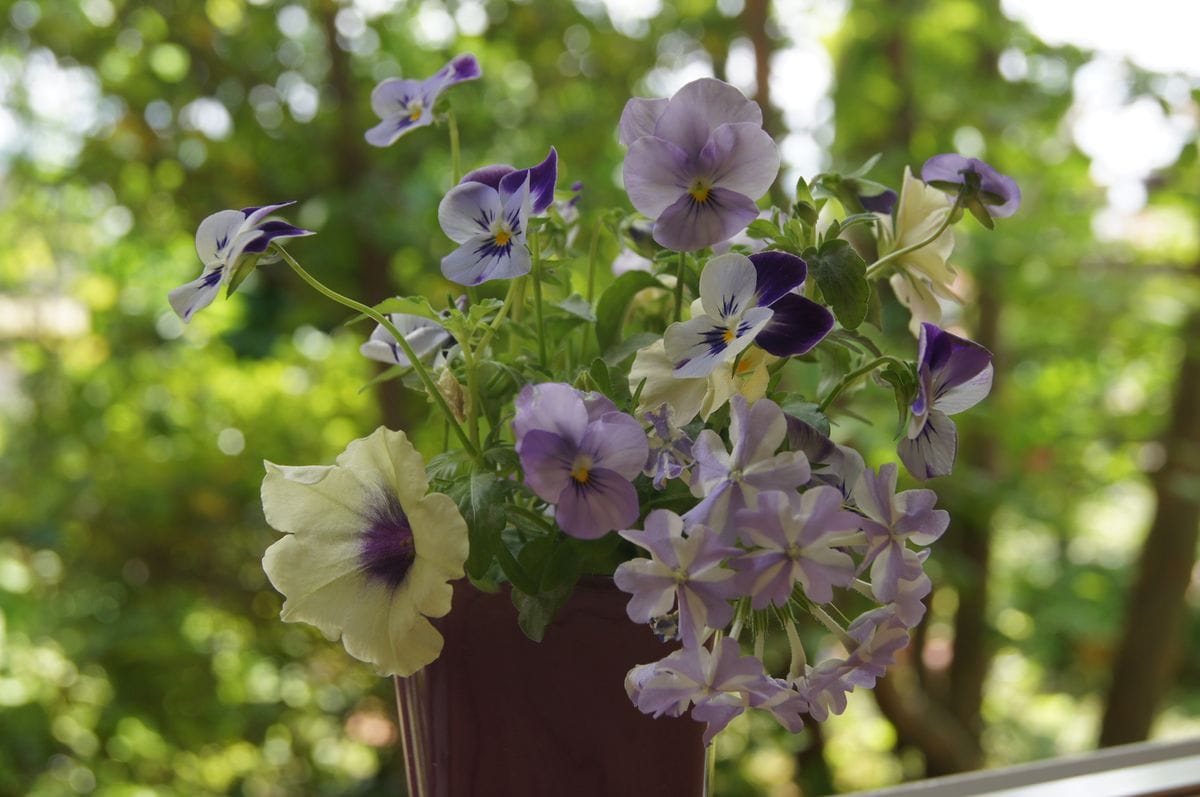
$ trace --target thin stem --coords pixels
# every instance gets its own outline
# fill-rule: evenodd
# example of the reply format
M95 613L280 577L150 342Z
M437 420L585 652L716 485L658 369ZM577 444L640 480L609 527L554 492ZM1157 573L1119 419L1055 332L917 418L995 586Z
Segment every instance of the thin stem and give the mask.
M686 266L686 252L680 252L678 258L676 277L676 283L674 293L674 307L673 320L678 323L681 319L683 298L683 292L684 274Z
M866 271L866 278L870 279L880 274L889 263L912 252L922 248L936 241L954 221L957 211L963 206L964 194L960 193L953 206L949 208L945 217L934 233L922 241L889 253L872 264Z
M385 328L393 337L404 352L414 372L418 375L428 394L439 408L467 451L478 460L482 459L481 454L457 420L442 394L406 339L388 318L374 309L330 289L310 274L281 246L274 244L275 249L281 257L303 280L320 293L330 299L370 318Z
M465 410L467 431L473 445L478 449L479 445L478 413L481 405L481 399L478 387L478 379L476 361L468 346L462 346L462 352L467 383L468 398Z
M517 293L518 280L511 280L509 286L502 306L475 348L476 356L484 352L511 308Z
M604 227L604 221L602 219L596 222L589 250L586 290L586 298L589 304L593 303L595 288L595 276L597 265L599 243Z
M818 407L818 411L822 412L848 387L860 378L870 373L880 366L889 363L903 367L904 363L896 358L884 355L875 359L858 369L847 374L839 382L821 402Z
M818 605L812 603L809 607L810 614L815 618L831 632L851 651L858 646L858 642L852 638L842 626Z
M459 132L455 115L453 110L447 110L447 124L449 132L451 163L452 185L458 185L462 176Z
M547 365L547 354L544 325L542 287L542 266L540 254L540 240L538 234L535 230L530 238L530 242L535 300L535 310L539 351L539 361L543 368Z

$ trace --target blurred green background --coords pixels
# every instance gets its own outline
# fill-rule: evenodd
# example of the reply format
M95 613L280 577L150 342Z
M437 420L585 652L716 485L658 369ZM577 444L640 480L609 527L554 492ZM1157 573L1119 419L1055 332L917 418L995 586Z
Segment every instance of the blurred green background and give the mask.
M2 0L0 31L0 795L403 794L390 686L307 627L285 626L258 559L274 537L257 504L262 461L323 463L382 421L417 429L425 407L411 392L362 390L374 371L356 352L363 331L279 267L258 271L232 301L220 300L185 329L166 306L166 291L200 273L192 242L198 221L218 209L298 199L288 219L321 233L289 248L335 288L373 302L398 292L446 295L435 265L449 247L434 223L450 167L444 126L416 132L386 151L366 147L370 89L385 76L427 76L458 51L477 54L485 76L447 94L462 127L464 165L538 162L552 143L561 154L560 186L583 180L583 214L625 203L615 125L629 95L661 96L706 73L730 80L761 101L786 159L784 185L824 168L848 170L881 151L873 177L898 186L903 166L951 149L984 158L1022 184L1025 206L990 235L969 219L956 231L961 293L971 299L957 324L997 354L994 394L960 422L964 441L955 477L934 485L955 520L930 562L937 591L908 658L874 693L855 693L845 716L789 737L765 717L743 717L719 740L719 794L813 795L1090 750L1099 744L1200 734L1200 579L1193 574L1200 513L1200 168L1196 161L1200 60L1185 34L1200 25L1192 3L1149 0L1135 4L956 0L576 0L572 2L333 0ZM895 456L890 429L845 422L837 430L878 464Z

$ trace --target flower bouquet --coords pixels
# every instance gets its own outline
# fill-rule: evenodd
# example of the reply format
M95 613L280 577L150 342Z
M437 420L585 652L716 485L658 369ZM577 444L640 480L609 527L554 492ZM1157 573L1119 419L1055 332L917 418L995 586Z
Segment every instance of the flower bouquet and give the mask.
M382 429L350 443L332 466L267 465L261 496L267 522L284 535L263 556L265 572L284 597L282 620L310 623L398 684L412 793L524 793L627 793L631 782L658 794L699 792L703 778L703 746L747 708L767 712L791 732L844 710L849 691L873 688L922 618L931 584L922 564L950 521L930 489L898 490L898 465L868 467L860 453L831 439L831 416L865 391L888 391L899 411L898 456L912 477L922 480L950 474L958 445L952 415L977 404L991 388L992 357L982 346L939 327L943 305L954 302L951 227L968 212L988 229L1020 205L1016 184L981 161L946 153L928 159L919 179L906 170L898 193L867 176L874 165L800 182L781 207L759 208L780 173L778 147L762 127L761 109L726 82L702 78L667 99L629 99L616 127L627 152L622 175L633 209L584 210L579 185L561 191L556 149L528 169L489 164L454 177L438 209L442 275L466 290L442 307L419 295L363 304L330 290L281 246L285 239L312 234L275 217L288 203L217 212L200 223L196 238L202 276L170 293L171 304L185 320L265 263L280 259L315 289L376 326L360 349L430 404L447 442L436 450L419 451L404 432ZM435 121L448 124L455 172L459 160L453 115L439 113L439 98L451 85L482 76L476 58L463 54L426 81L388 79L371 96L381 121L365 137L380 147ZM871 316L881 301L897 301L910 312L916 340L890 353ZM619 275L602 275L597 243L607 234L620 241ZM589 747L615 742L636 750L590 755ZM533 774L506 775L523 750ZM592 231L586 252L575 246L580 228Z

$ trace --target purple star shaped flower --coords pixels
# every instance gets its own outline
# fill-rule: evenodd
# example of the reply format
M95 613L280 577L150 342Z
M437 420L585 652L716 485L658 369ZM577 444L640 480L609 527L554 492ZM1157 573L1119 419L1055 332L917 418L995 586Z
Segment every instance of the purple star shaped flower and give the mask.
M669 510L655 510L646 517L644 530L627 530L619 532L622 537L650 552L651 559L639 558L622 563L615 571L614 580L618 588L633 595L626 610L630 619L638 623L649 623L653 618L665 615L678 605L680 632L684 645L697 645L704 637L706 628L718 629L727 625L734 616L729 601L740 594L737 572L721 565L726 560L741 553L741 549L723 544L716 533L704 526L692 525L684 532L684 520Z
M847 666L846 681L853 685L871 689L894 661L897 653L908 645L909 639L908 630L893 607L885 606L866 612L854 620L847 629L847 634L858 643L846 661Z
M529 217L543 212L553 203L557 171L557 152L552 146L546 159L537 166L519 170L507 165L491 165L470 172L444 196L438 210L439 222L445 234L461 246L441 261L443 276L461 285L477 285L488 280L514 278L528 273L531 269L531 256L526 244Z
M785 252L769 251L746 255L729 253L712 258L701 272L700 297L703 313L687 321L672 324L663 335L666 354L675 363L674 376L681 378L707 377L720 363L730 361L754 342L775 356L784 357L806 353L824 338L833 327L833 315L824 307L794 292L803 285L808 268L801 258Z
M270 258L266 253L269 243L278 238L306 236L314 233L279 220L267 220L274 212L295 202L286 202L266 206L220 211L205 218L197 230L195 241L196 251L203 264L203 272L199 278L170 291L168 298L172 307L185 323L198 311L208 306L215 298L223 284L235 286L258 263Z
M645 412L643 418L652 425L648 436L649 452L643 473L652 478L653 486L659 490L664 489L667 480L680 477L693 460L692 451L693 442L689 436L673 422L674 411L669 404L663 403L658 410Z
M957 433L955 424L948 416L973 407L990 392L993 376L992 355L987 349L972 341L953 335L930 323L922 323L918 351L918 395L911 407L912 412L906 438L899 443L898 454L912 476L922 480L950 474L956 457Z
M1017 211L1021 202L1021 192L1015 180L998 172L986 162L952 153L933 155L922 167L921 177L927 183L939 189L955 195L965 192L964 205L982 223L989 228L993 226L991 219L1009 217Z
M655 221L653 237L661 246L678 251L693 251L724 241L749 225L757 216L756 200L767 192L777 176L780 162L777 145L762 128L762 110L733 86L710 77L687 84L668 100L635 98L627 103L620 121L620 142L629 148L623 168L624 182L634 208Z
M732 543L736 538L735 512L753 505L759 492L770 490L793 491L810 480L810 469L804 454L799 452L775 453L786 436L786 420L778 404L763 398L751 407L741 395L735 395L730 402L730 436L733 451L728 451L716 431L706 429L700 433L693 447L696 460L692 473L691 493L704 499L684 516L688 522L707 525L718 531L725 542Z
M542 499L556 506L556 521L565 533L582 539L595 539L614 529L627 528L637 520L640 505L632 481L640 472L647 458L648 448L645 432L635 418L615 410L615 406L603 396L588 396L561 382L526 386L517 397L513 426L526 484Z
M383 81L372 91L371 102L375 112L383 121L366 132L365 137L368 143L378 147L389 146L409 131L432 123L434 106L441 93L449 87L458 83L478 78L482 73L474 55L464 54L455 57L430 78L422 81L392 78Z

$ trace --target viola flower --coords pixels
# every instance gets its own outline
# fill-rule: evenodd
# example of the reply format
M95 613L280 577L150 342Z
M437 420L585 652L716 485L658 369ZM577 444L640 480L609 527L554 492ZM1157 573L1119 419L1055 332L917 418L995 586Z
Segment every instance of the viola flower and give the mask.
M636 210L655 221L653 237L661 246L678 251L694 251L724 241L749 225L758 215L756 200L768 191L778 173L780 160L777 145L762 128L762 110L730 84L707 77L685 85L670 100L634 98L627 103L620 121L620 142L629 148L623 167L624 185Z
M667 355L663 341L659 340L635 353L628 380L631 392L636 392L641 385L638 412L645 412L660 407L665 403L671 407L675 421L680 424L687 424L698 415L705 420L728 401L735 389L731 364L725 362L706 377L690 379L673 377L674 363Z
M677 605L679 614L679 629L684 646L694 646L704 640L706 628L717 629L725 626L733 619L733 610L729 601L740 593L736 571L721 566L724 561L741 553L740 549L723 544L716 533L704 526L692 525L684 533L684 520L669 510L655 510L646 517L644 530L619 531L620 536L650 552L651 558L632 559L621 564L614 573L614 580L618 588L633 595L626 610L629 618L636 623L648 623L654 618L668 614Z
M861 455L852 448L836 444L809 423L787 413L787 434L788 446L791 450L803 452L809 462L814 482L836 487L844 498L848 498L853 487L865 469L865 463Z
M669 404L663 402L657 410L643 413L643 419L652 425L648 435L649 453L643 472L652 479L654 487L660 490L664 488L666 480L679 478L692 461L692 440L685 432L673 423L673 412Z
M452 582L463 576L468 549L467 526L450 497L429 492L424 461L403 433L380 428L368 437L351 443L332 466L290 467L267 463L261 498L268 524L285 535L266 550L262 564L271 583L286 597L280 617L287 622L305 622L315 626L332 641L340 636L348 653L374 665L383 674L409 676L438 657L444 640L427 618L442 617L451 610Z
M452 85L480 77L481 71L476 58L470 54L463 54L455 57L432 76L423 81L393 78L382 81L373 91L371 98L372 108L382 121L364 134L367 142L378 147L387 147L411 130L431 124L434 120L433 109L440 94Z
M855 575L854 561L840 548L861 542L859 516L842 509L842 496L834 487L818 486L800 495L771 491L759 494L756 508L739 510L735 515L739 538L755 549L734 562L734 567L745 574L744 590L751 596L751 607L756 610L764 609L770 604L780 607L786 606L798 581L808 598L816 603L827 603L833 600L833 586L845 587L853 582Z
M742 655L737 642L729 637L720 639L711 652L703 646L685 647L650 665L642 665L631 670L625 684L634 704L644 713L652 714L656 717L666 714L677 716L691 703L691 718L708 724L703 739L705 745L736 716L742 713L751 702L768 700L774 691L760 661L752 656Z
M898 469L894 463L882 465L877 476L870 468L864 472L853 493L856 506L865 517L860 518L861 527L866 532L868 549L860 568L870 566L872 592L879 601L890 602L899 596L901 582L919 579L921 572L920 561L904 556L908 540L917 545L929 545L943 534L949 523L949 514L944 510L934 510L937 497L933 490L921 489L895 493Z
M458 284L472 286L494 279L505 279L521 276L531 271L531 257L526 243L529 217L544 212L554 200L554 189L557 178L557 152L552 146L546 159L537 166L519 170L507 165L494 165L481 168L469 173L445 195L438 208L439 222L445 234L461 246L441 261L442 275Z
M614 529L627 528L637 520L640 506L632 480L640 474L649 452L643 427L631 416L617 411L609 400L600 396L589 398L562 382L526 386L516 398L516 415L513 425L526 484L542 499L556 506L556 521L565 533L583 539L595 539Z
M424 362L445 351L452 338L450 332L437 322L419 315L397 313L388 315L388 319L404 337L420 361ZM360 353L367 358L390 365L411 366L409 359L392 334L383 325L377 325L369 339L360 346Z
M805 261L788 253L773 251L744 256L733 252L709 259L700 277L700 301L703 312L688 321L675 323L668 327L664 335L665 352L675 362L674 373L676 377L689 378L707 376L719 363L733 359L754 342L771 354L781 357L803 354L815 346L833 327L833 315L819 304L792 292L803 284L807 271Z
M974 342L949 333L932 324L926 323L921 326L918 350L918 396L911 406L911 415L906 437L899 443L898 454L912 476L922 480L950 474L956 457L957 433L955 423L947 416L964 411L976 405L990 392L993 375L992 355L988 350Z
M847 667L845 678L849 684L870 689L894 662L896 653L905 648L909 641L908 630L893 607L885 606L866 612L855 619L847 629L847 634L858 643L846 661Z
M270 243L277 238L308 236L314 232L295 227L283 221L267 219L278 209L294 204L294 201L259 207L250 207L239 210L223 210L209 216L202 221L196 233L195 248L204 268L200 277L169 292L168 297L170 304L179 317L186 322L198 311L210 305L224 284L235 287L264 256Z
M707 525L718 531L726 543L732 543L737 538L735 520L737 511L754 505L759 492L768 490L793 491L810 480L809 463L802 452L775 453L786 436L786 420L778 405L767 399L758 400L752 407L739 395L731 400L729 432L733 451L727 451L719 435L711 429L700 431L693 448L696 463L692 470L691 489L693 495L704 499L685 515L687 522Z
M994 226L991 219L1010 217L1020 208L1021 194L1019 187L1014 179L1000 173L982 160L965 157L952 152L933 156L922 166L922 180L938 189L954 195L964 195L964 206L986 227L990 229Z

